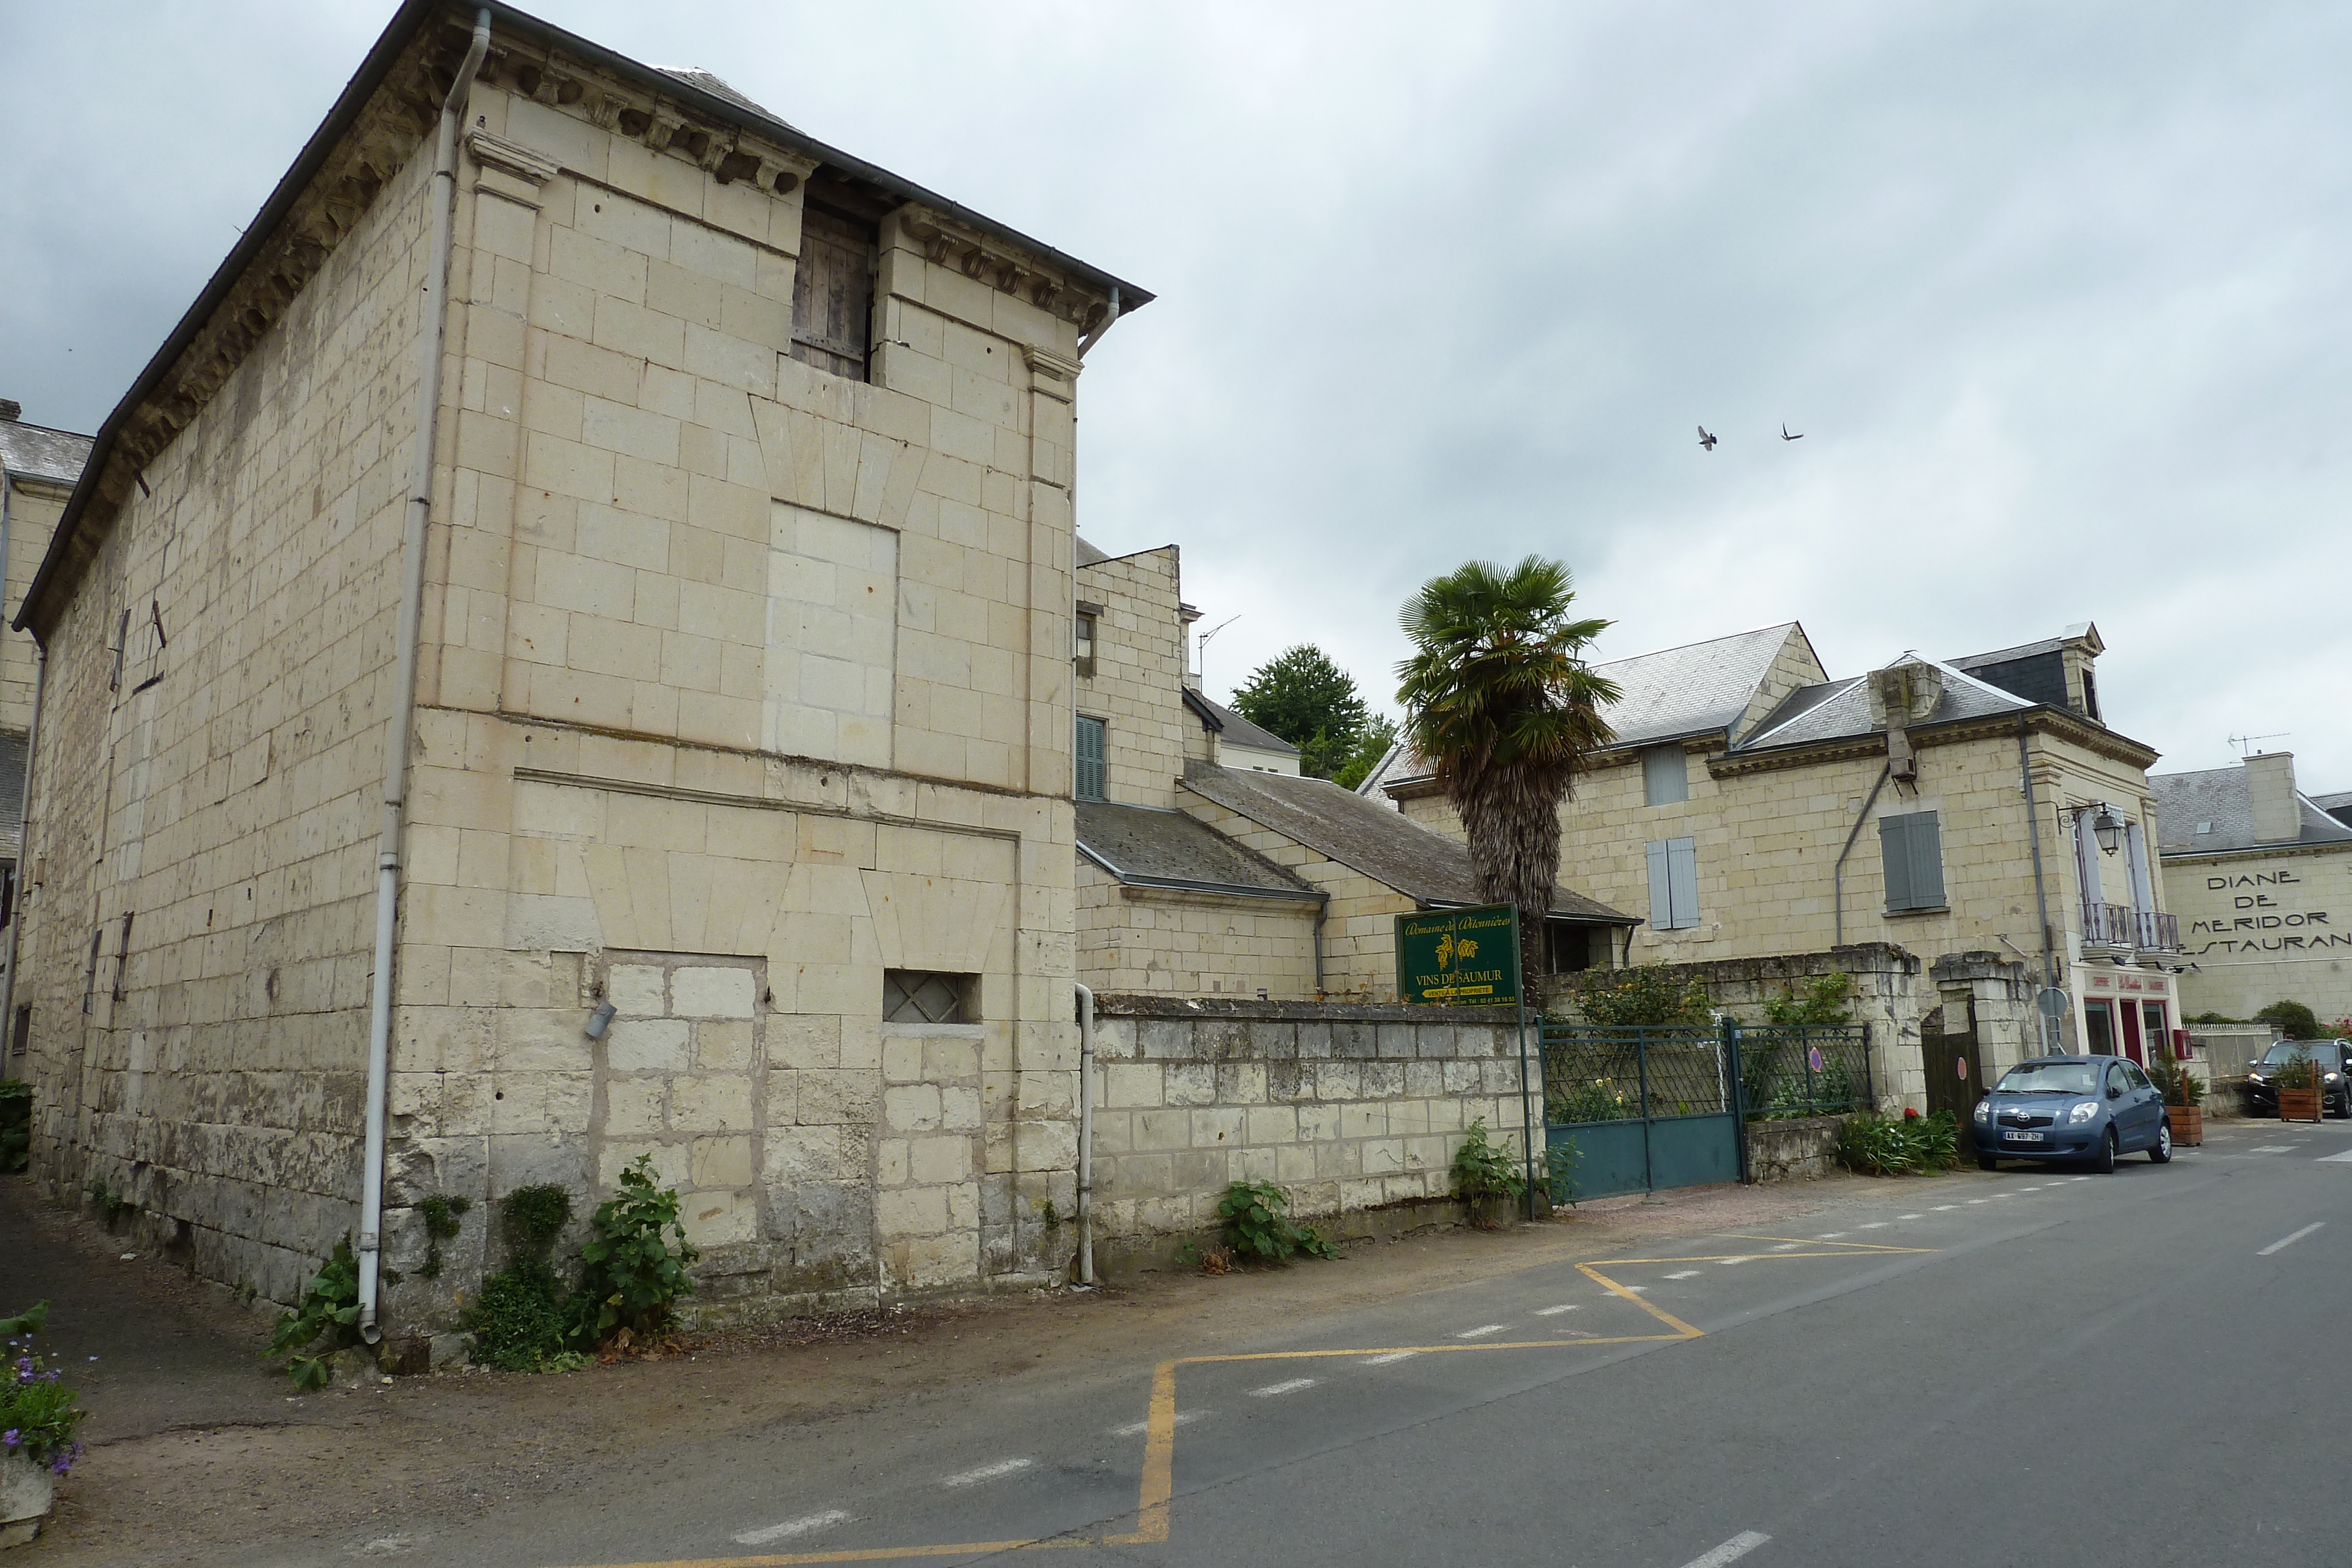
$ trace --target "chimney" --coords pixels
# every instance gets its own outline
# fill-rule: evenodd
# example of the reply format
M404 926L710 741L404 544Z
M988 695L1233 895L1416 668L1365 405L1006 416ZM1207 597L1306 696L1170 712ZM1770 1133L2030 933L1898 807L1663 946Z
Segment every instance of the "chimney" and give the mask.
M2298 841L2302 826L2291 752L2250 755L2242 759L2251 800L2252 833L2256 843L2282 843Z
M20 402L13 399L0 399L0 421L14 423L21 421L22 410Z

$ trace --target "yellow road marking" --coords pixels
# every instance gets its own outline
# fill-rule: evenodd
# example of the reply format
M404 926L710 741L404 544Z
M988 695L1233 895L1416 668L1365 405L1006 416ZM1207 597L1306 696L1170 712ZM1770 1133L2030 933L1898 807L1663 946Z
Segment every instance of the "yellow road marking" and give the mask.
M1095 1538L1066 1534L1036 1539L676 1560L610 1565L604 1568L799 1568L803 1565L986 1553L1025 1550L1161 1543L1169 1540L1176 1414L1175 1374L1180 1366L1268 1361L1412 1354L1471 1354L1622 1344L1680 1343L1706 1334L1599 1271L1602 1268L1722 1260L1734 1256L1748 1260L1928 1253L1937 1249L1863 1243L1829 1243L1844 1250L1673 1258L1602 1259L1575 1265L1578 1270L1675 1331L1664 1334L1565 1338L1540 1341L1225 1354L1175 1358L1155 1365L1135 1531ZM1761 1237L1733 1239L1791 1240L1796 1239Z

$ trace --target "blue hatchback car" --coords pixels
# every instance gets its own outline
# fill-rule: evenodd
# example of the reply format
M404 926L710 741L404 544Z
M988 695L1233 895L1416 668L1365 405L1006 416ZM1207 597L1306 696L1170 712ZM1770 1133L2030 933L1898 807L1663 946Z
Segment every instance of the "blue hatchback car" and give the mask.
M2094 1055L2037 1058L2014 1066L1976 1105L1972 1113L1972 1134L1980 1168L1992 1171L2000 1160L2083 1160L2102 1174L2112 1172L2119 1155L2144 1150L2154 1164L2170 1160L2173 1139L2161 1092L2135 1063L2121 1058Z

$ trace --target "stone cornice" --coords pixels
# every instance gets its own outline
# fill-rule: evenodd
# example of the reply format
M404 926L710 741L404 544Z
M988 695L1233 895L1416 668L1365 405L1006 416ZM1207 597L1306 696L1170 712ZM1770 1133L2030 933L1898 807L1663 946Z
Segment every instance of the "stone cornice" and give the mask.
M1707 758L1710 775L1719 779L1785 768L1885 756L1887 742L1884 732ZM2160 757L2156 750L2069 713L2047 707L2025 710L2028 730L2063 740L2100 757L2144 770ZM2012 713L1910 727L1906 731L1916 750L2015 735L2019 715Z
M1006 294L1016 296L1087 330L1099 323L1109 312L1107 295L1074 282L1066 272L1023 253L998 236L984 235L926 206L910 204L891 214L898 233L934 265L952 267Z

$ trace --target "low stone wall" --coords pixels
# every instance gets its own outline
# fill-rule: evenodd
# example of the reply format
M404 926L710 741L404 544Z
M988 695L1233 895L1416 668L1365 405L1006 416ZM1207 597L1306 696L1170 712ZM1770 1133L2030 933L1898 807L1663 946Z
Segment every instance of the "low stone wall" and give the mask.
M1818 1179L1838 1169L1836 1152L1842 1121L1838 1116L1752 1122L1746 1129L1750 1179L1756 1183Z
M1129 994L1097 998L1093 1176L1097 1264L1107 1272L1167 1260L1182 1240L1206 1239L1217 1228L1216 1203L1233 1180L1275 1181L1289 1194L1292 1213L1339 1236L1386 1234L1465 1218L1450 1195L1450 1161L1465 1128L1483 1116L1496 1140L1517 1152L1522 1120L1519 1050L1512 1010L1209 1001Z

